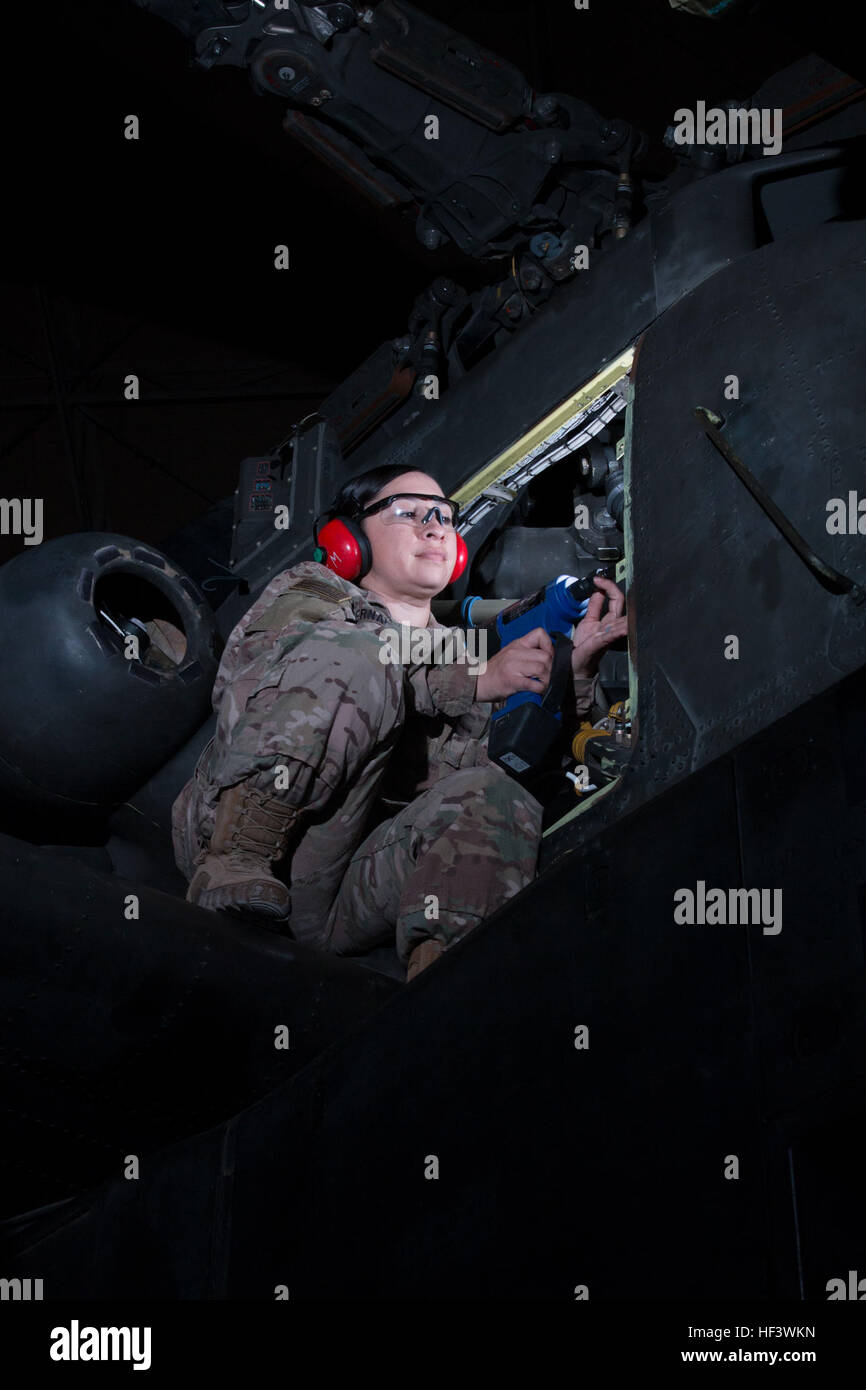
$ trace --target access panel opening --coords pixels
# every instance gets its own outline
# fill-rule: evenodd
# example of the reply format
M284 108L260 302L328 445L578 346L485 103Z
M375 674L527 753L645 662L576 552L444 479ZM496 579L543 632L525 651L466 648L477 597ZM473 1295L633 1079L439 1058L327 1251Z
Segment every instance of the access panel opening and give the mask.
M116 570L100 577L94 587L93 604L101 622L119 643L135 653L143 665L153 670L162 672L174 670L182 665L187 651L187 638L181 615L168 597L145 576ZM127 639L135 639L135 646L131 645Z
M473 532L479 537L467 592L480 600L449 605L479 624L489 623L509 605L545 590L561 576L572 576L592 587L591 576L602 568L627 597L631 563L631 530L629 510L629 429L633 349L629 349L473 478L456 495L461 504L461 531L468 544ZM544 807L544 836L553 834L600 795L614 789L632 756L636 682L625 636L611 643L599 660L593 707L571 719L569 737L559 737L555 752L536 767L509 766ZM440 620L464 626L456 612L438 612Z

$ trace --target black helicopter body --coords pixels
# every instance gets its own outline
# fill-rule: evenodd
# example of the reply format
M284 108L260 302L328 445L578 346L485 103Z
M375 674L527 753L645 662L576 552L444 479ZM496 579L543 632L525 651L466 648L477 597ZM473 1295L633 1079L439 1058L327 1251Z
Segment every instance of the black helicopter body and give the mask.
M0 695L2 787L15 812L0 840L7 1048L1 1074L13 1127L4 1151L4 1274L44 1278L50 1296L272 1299L281 1286L297 1298L563 1297L665 1297L824 1298L827 1281L866 1264L866 1225L858 1202L866 1100L866 793L866 521L863 517L864 223L855 202L864 175L863 104L846 107L847 125L794 135L778 156L704 152L636 192L648 157L645 136L560 94L542 98L504 61L496 84L462 80L455 59L470 49L399 0L362 12L340 5L268 7L204 5L145 5L178 25L205 66L233 61L290 103L286 130L386 207L416 207L418 238L509 266L504 279L470 294L442 276L416 304L406 337L385 345L284 442L242 462L224 568L234 579L213 608L201 591L210 539L189 526L175 550L107 533L59 537L9 562L0 573L0 630L40 634L22 643L17 679ZM629 642L601 665L611 716L590 759L595 795L549 790L537 880L408 987L393 951L340 960L190 906L170 851L169 809L214 727L208 700L223 640L267 581L310 555L312 522L344 478L382 461L431 472L460 502L471 565L443 600L521 598L555 577L613 561L628 595ZM447 150L424 159L423 113L431 106L476 133L444 196ZM388 85L401 82L411 107L384 155ZM717 906L735 893L757 909L740 923ZM538 171L544 160L565 170L560 197ZM138 662L124 658L128 638L151 634ZM442 1177L424 1181L433 1154Z

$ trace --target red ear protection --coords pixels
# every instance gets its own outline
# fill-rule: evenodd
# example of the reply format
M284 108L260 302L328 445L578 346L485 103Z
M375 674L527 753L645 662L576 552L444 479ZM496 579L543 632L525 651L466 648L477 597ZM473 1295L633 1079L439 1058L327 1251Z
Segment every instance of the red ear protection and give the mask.
M448 582L450 584L457 580L463 572L468 562L468 550L465 541L461 535L457 533L456 538L457 546L455 564Z
M319 530L316 537L318 546L325 552L324 557L317 555L327 567L340 576L350 581L355 581L372 567L372 555L369 540L355 521L345 517L335 517ZM453 583L463 572L468 562L468 549L462 536L458 533L456 537L456 558L448 583Z
M372 564L372 555L368 538L351 518L337 517L329 521L317 534L317 544L325 553L321 558L326 567L347 580L354 581L369 570Z

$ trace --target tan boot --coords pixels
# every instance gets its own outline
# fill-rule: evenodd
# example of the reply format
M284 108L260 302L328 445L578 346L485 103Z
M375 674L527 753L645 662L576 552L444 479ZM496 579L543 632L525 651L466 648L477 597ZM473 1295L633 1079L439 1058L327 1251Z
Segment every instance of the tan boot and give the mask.
M418 944L410 954L407 969L406 982L409 982L443 953L443 947L441 943L432 939L426 939Z
M285 853L291 833L302 812L262 792L248 780L222 791L218 799L214 829L206 856L192 878L186 896L187 900L199 906L240 916L255 915L286 921L292 911L289 889L272 874L271 868Z

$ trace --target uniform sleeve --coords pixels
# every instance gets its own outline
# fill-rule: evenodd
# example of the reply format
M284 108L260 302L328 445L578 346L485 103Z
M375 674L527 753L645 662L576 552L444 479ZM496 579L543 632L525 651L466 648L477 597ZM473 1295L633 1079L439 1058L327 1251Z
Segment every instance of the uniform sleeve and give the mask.
M477 674L470 665L463 663L442 664L422 667L427 694L432 707L430 712L440 712L451 718L469 714L475 701L477 682ZM414 678L410 674L410 679L416 689Z
M453 661L436 664L414 664L406 668L415 711L424 714L442 713L451 718L459 717L459 728L472 737L486 737L492 712L501 708L505 701L476 702L477 673L474 666L467 662ZM582 719L588 715L596 699L599 678L597 674L590 678L575 678L573 682L576 714Z
M381 644L374 632L346 622L297 622L288 625L262 649L251 642L235 683L224 692L211 775L221 786L230 786L256 773L261 787L268 786L288 802L315 812L325 807L335 792L360 772L372 753L389 738L402 719L404 701L401 670L380 661ZM242 705L236 702L243 691Z
M474 664L465 660L448 659L449 652L446 647L441 661L408 664L405 669L413 711L424 715L443 714L450 718L469 714L475 701L477 681L477 670Z

